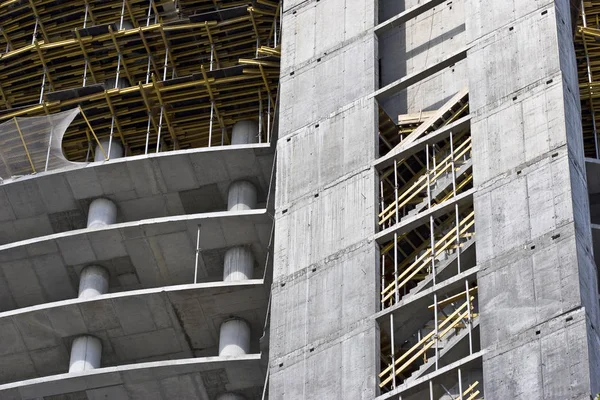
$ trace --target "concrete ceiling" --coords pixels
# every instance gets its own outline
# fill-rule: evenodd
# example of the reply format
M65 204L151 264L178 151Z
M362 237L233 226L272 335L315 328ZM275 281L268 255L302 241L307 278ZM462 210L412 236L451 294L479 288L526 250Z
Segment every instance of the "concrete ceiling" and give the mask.
M0 385L0 398L7 400L43 399L48 400L62 399L95 400L106 399L117 400L214 400L220 393L231 392L240 393L248 399L259 399L265 377L260 354L228 358L216 357L196 358L181 360L152 362L97 369L75 374L62 374L4 385Z
M119 221L123 222L178 215L213 211L226 209L226 203L228 187L233 181L243 179L251 181L257 186L259 203L266 201L273 165L273 152L269 144L253 144L247 145L224 146L181 151L176 151L124 158L88 164L0 181L0 244L86 227L88 205L93 199L101 197L113 200L118 205Z
M102 367L149 361L218 355L219 332L221 323L234 316L245 319L251 326L251 352L259 353L259 339L263 334L268 298L268 289L262 279L239 282L220 282L191 285L184 285L109 294L86 300L75 299L20 309L0 314L0 383L13 382L26 379L68 372L71 343L75 337L86 334L99 338L102 343Z
M222 280L222 267L220 254L228 247L240 245L248 246L254 254L256 262L255 277L262 277L266 258L266 253L272 228L272 221L265 209L244 211L207 213L154 219L135 222L121 223L97 229L85 229L56 234L0 246L0 311L4 311L49 302L77 297L79 274L83 267L92 264L104 266L111 272L110 291L119 291L193 283L197 234L200 225L200 251L198 259L198 282Z

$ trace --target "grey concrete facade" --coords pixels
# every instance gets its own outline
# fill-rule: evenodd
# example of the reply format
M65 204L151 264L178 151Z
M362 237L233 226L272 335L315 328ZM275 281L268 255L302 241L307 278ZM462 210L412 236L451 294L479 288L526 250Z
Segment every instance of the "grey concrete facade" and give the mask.
M372 316L377 309L376 246L371 239L374 233L376 182L371 163L375 156L376 103L366 97L376 89L377 76L376 61L377 41L372 32L376 19L376 3L372 0L285 1L283 12L283 43L280 120L277 157L276 222L271 316L269 397L275 399L373 399L377 393L376 387L378 332Z
M570 1L341 1L324 0L285 3L283 19L284 44L277 170L275 252L271 318L269 395L275 398L344 398L443 399L458 398L461 379L479 382L479 399L588 399L600 392L600 357L598 277L594 256L600 229L590 223L600 212L593 207L590 219L588 195L597 193L597 161L584 161L577 74L573 45L573 20ZM377 137L376 109L379 104L391 116L437 110L465 87L469 94L469 115L439 130L432 130L411 146L421 152L441 137L470 127L473 143L473 188L453 199L380 231L370 225L378 214L369 201L378 197L376 170L391 166L410 149L398 146L380 159L372 139ZM453 208L474 203L476 240L468 241L462 262L473 267L461 272L450 259L436 282L426 279L416 292L387 310L380 311L377 303L379 259L378 246ZM390 314L398 325L396 340L404 340L425 321L417 310L459 291L464 280L477 284L477 316L471 320L474 338L465 355L443 360L434 368L428 361L406 382L382 396L371 376L379 372L379 331L393 331ZM372 75L372 57L379 62L379 70ZM368 357L375 346L375 364ZM441 353L460 350L460 344Z
M475 202L481 314L481 343L486 352L483 362L485 396L491 399L588 399L600 392L600 351L597 327L599 322L597 274L592 252L592 241L581 128L577 74L575 62L569 1L474 1L467 1L468 63L476 189Z
M290 0L281 4L281 73L274 143L262 143L263 124L245 118L231 126L232 145L122 157L116 141L109 160L76 165L69 168L0 180L0 399L17 400L188 400L331 400L482 400L593 399L600 391L600 310L597 266L600 254L600 160L584 159L577 66L573 48L572 0ZM423 114L422 124L382 152L382 109L398 128L401 115ZM386 182L402 196L423 181L428 182L389 223L382 223ZM384 289L409 274L415 279L385 299ZM438 161L448 154L452 167L437 177ZM455 160L454 145L468 143L471 148ZM463 107L464 114L446 114L454 103ZM462 231L459 219L469 214L471 224ZM411 173L394 179L399 165ZM386 247L393 248L394 260L385 259ZM457 190L457 176L466 177L463 188ZM398 243L403 239L418 242L402 247ZM425 258L424 268L408 270ZM443 238L456 231L456 242Z

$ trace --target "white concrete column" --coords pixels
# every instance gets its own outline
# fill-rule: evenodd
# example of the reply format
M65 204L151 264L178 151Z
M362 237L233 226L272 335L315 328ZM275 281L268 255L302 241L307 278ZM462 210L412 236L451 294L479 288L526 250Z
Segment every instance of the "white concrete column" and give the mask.
M94 162L105 161L105 154L111 159L121 158L124 156L124 152L123 147L119 139L114 137L111 144L109 139L104 139L99 141L102 149L97 144L95 149ZM110 152L108 151L110 146Z
M247 181L236 181L231 184L228 193L228 211L236 211L247 210L256 208L257 202L257 191L255 186L251 183Z
M80 276L79 291L78 297L83 299L92 298L107 293L109 284L109 275L107 270L99 266L91 265L93 266L88 266L83 269Z
M105 90L109 90L117 88L118 89L122 89L130 87L130 85L128 79L123 77L119 77L118 80L114 77L112 78L106 79L104 82L104 86Z
M87 226L88 228L99 227L110 225L115 223L117 219L117 209L116 205L112 201L102 198L93 200L89 207Z
M253 254L249 248L242 246L234 247L227 250L224 257L224 272L223 281L239 281L252 279L252 277L254 266L254 259Z
M245 120L237 122L233 127L232 130L232 138L231 143L232 145L247 144L257 143L258 139L259 129L258 122L254 120Z
M220 329L219 350L219 356L241 356L249 353L250 349L250 325L245 321L239 318L235 318L223 322Z
M218 396L216 400L245 400L247 399L243 396L239 394L231 393L226 393Z
M102 343L98 338L88 335L76 337L72 345L69 370L70 373L75 372L80 372L97 368L99 368L101 363Z

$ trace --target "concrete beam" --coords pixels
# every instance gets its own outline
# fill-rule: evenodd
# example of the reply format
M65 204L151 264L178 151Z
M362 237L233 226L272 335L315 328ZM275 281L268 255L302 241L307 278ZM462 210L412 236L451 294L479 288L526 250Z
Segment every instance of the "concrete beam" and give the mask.
M233 314L247 321L249 337L253 339L250 343L249 352L260 352L258 338L262 336L268 301L268 289L262 280L249 280L242 282L223 282L183 285L118 293L100 296L90 299L76 299L46 304L0 313L0 334L4 338L0 343L0 382L8 382L69 371L70 341L83 335L98 338L102 344L102 366L108 366L152 360L210 356L219 354L219 326Z
M464 59L466 59L470 47L464 47L450 55L440 62L430 66L424 69L405 76L395 81L376 91L371 97L375 97L379 102L397 93L418 82L423 80L444 69L451 66Z
M17 382L0 386L0 398L8 400L22 400L64 395L75 396L83 400L111 399L116 400L137 400L142 399L167 400L189 398L209 400L226 391L234 391L242 394L249 398L255 398L261 391L265 377L260 361L260 353L231 358L211 357L166 361L149 362L97 369L76 374L63 374Z
M423 3L417 5L408 9L393 17L383 22L376 26L374 30L376 35L380 35L393 29L401 26L411 19L415 18L420 15L433 8L445 2L447 0L430 0Z

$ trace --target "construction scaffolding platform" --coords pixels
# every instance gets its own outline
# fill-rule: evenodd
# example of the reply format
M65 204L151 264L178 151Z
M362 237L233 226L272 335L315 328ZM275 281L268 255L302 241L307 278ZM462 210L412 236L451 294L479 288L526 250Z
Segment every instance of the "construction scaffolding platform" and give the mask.
M279 3L262 1L249 5L238 2L181 1L177 2L154 1L68 2L32 1L28 3L11 1L0 4L2 15L0 48L4 50L0 55L0 123L19 117L46 116L73 109L80 109L79 114L65 132L62 147L65 158L71 161L92 160L97 143L108 138L117 138L123 145L127 156L155 152L231 144L231 127L238 121L252 119L259 121L259 142L270 142L275 120L279 73ZM26 149L46 140L47 136L38 131L22 137L18 146ZM40 172L34 168L17 173ZM106 159L109 153L100 146Z

